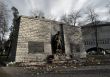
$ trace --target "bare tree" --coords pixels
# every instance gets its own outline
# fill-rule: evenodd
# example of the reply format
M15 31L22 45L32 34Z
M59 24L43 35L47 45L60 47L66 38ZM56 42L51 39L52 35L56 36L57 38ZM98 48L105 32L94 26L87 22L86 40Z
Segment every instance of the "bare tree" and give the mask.
M44 13L42 11L38 10L32 10L31 12L32 16L40 18L44 17Z
M6 5L4 3L0 2L0 36L1 34L0 38L2 39L0 39L2 42L3 44L5 34L8 30L7 15L8 15L7 12Z
M86 14L87 14L87 19L90 23L92 26L93 28L94 26L95 31L94 35L95 33L95 40L96 44L97 52L99 52L98 47L98 39L97 35L98 35L97 29L97 25L99 22L98 18L99 16L95 11L94 9L89 7Z
M68 14L67 16L66 14L61 17L61 22L68 24L72 24L69 22Z
M109 0L105 7L107 8L108 18L107 18L110 22L110 2Z
M81 15L80 11L76 11L75 13L74 10L71 14L62 16L61 21L68 24L75 26L76 26L77 22L78 24L78 20L81 16Z
M7 7L4 2L0 1L0 55L2 55L6 54L5 53L5 35L8 31L8 17L7 19L8 15ZM0 60L1 60L1 56L0 56Z
M89 7L86 14L87 14L87 22L88 20L91 24L92 22L92 25L98 24L96 23L98 20L99 15L97 14L93 8Z

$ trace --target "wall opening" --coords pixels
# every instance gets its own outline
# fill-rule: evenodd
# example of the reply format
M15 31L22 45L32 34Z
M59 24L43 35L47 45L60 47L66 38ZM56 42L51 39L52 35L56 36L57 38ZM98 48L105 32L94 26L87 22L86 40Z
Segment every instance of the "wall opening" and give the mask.
M55 35L52 35L52 37L51 36L52 54L56 54L56 53L65 53L65 43L64 42L63 24L59 24L60 27L60 30L59 31L56 31L56 34ZM58 44L58 41L60 41L61 43L60 45ZM61 40L59 40L59 37ZM59 45L59 46L58 46Z

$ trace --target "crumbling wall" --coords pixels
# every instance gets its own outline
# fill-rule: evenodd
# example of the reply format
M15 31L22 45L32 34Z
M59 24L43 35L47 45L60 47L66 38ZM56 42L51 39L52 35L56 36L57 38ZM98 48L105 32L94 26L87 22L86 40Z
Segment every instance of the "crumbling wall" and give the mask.
M68 26L70 25L66 26L68 25L64 25L64 32L65 46L65 53L69 55L74 55L74 57L78 57L81 58L86 56L84 45L83 41L82 40L82 35L81 28L80 27Z
M44 22L46 21L39 20L35 18L21 17L20 26L19 32L17 45L16 58L16 62L27 62L32 61L43 60L45 59L47 55L52 54L51 51L51 23L49 22Z
M17 45L16 56L15 61L18 62L23 62L38 61L42 61L46 59L47 55L52 55L52 36L56 34L59 31L61 31L63 40L64 42L64 48L65 52L64 53L69 56L70 55L72 55L80 57L85 56L85 54L82 54L85 52L84 47L82 40L82 35L80 27L68 26L70 25L60 23L58 22L44 19L40 19L28 17L21 17L20 22L18 38Z

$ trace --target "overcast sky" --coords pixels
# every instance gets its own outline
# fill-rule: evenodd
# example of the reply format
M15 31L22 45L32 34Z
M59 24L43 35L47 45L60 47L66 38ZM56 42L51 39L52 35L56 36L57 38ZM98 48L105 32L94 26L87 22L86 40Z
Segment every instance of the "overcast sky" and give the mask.
M12 6L15 6L19 11L20 15L31 16L32 14L30 13L34 10L40 10L44 12L46 16L51 18L55 18L59 19L62 15L67 14L69 14L72 10L76 10L77 11L81 9L86 9L86 7L91 7L95 8L95 11L100 15L100 19L103 20L108 20L109 16L108 17L107 9L105 7L109 2L110 4L110 1L108 0L0 0L0 1L4 1L8 8L10 10ZM10 14L9 17L10 15L9 25L13 24L12 23L12 15L11 10L10 12L9 10Z
M46 16L56 18L60 18L62 15L70 13L72 10L79 10L83 8L85 8L89 6L90 7L95 7L98 13L103 16L104 21L107 17L105 12L106 12L105 6L108 2L109 4L109 0L6 0L6 2L8 6L8 7L15 6L19 11L21 15L31 16L29 15L31 15L31 11L36 9L40 10L44 12Z

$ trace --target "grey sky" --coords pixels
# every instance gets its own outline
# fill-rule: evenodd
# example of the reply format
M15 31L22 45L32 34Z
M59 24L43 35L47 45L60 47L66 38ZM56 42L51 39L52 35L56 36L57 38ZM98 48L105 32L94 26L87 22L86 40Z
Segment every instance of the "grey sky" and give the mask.
M27 15L27 16L31 15L31 11L36 9L40 10L44 12L46 16L56 18L58 18L64 14L67 14L73 10L71 9L78 10L82 8L84 8L88 6L89 6L97 8L97 10L101 11L101 15L102 15L102 11L106 10L105 9L105 5L110 1L108 0L6 0L8 5L11 6L15 6L19 11L21 15Z
M31 16L31 11L36 10L40 10L44 12L46 16L54 19L55 18L59 19L62 15L67 14L68 14L73 10L77 10L84 9L89 6L90 7L94 7L97 13L101 16L100 19L104 20L108 20L107 11L106 7L105 9L106 4L110 3L110 1L108 0L0 0L0 1L4 1L8 7L6 8L11 9L12 6L15 6L19 11L20 15ZM10 16L9 25L13 24L12 23L12 17L13 19L12 13L13 12L9 11Z

